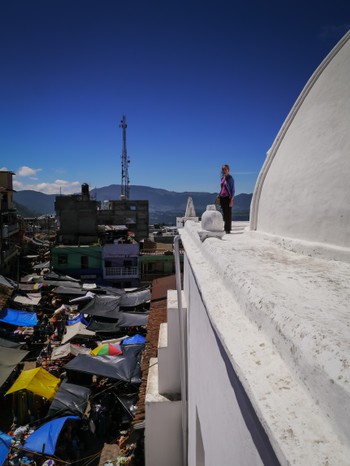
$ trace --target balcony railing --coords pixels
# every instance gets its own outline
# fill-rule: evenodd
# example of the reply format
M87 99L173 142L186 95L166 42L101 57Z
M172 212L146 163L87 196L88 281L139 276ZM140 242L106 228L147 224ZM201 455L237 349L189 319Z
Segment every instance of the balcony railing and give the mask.
M138 277L138 267L136 266L133 266L129 267L105 267L104 270L104 276L110 278L118 278L127 277L131 278L134 277Z

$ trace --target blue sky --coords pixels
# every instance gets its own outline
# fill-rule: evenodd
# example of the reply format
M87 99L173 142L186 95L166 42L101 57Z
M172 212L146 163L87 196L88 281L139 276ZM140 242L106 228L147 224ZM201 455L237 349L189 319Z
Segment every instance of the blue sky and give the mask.
M324 1L198 0L2 0L0 4L0 168L15 171L14 186L16 190L33 189L48 193L70 193L80 191L80 185L85 182L92 188L121 183L122 132L118 125L124 113L127 120L127 151L131 161L129 168L130 185L144 185L176 191L217 191L221 164L229 163L235 179L237 193L252 192L266 154L295 101L313 72L334 46L350 28L350 2L343 0Z

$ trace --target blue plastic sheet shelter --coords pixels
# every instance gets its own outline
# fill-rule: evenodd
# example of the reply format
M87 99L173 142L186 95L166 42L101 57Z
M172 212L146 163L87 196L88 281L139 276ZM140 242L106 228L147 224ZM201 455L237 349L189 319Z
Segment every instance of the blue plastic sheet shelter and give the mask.
M58 437L65 423L69 419L81 419L77 416L67 416L58 418L44 424L31 434L27 439L24 444L24 449L27 450L39 453L43 453L47 455L53 456L55 452Z
M11 444L12 437L0 431L0 466L2 466L7 458Z
M138 334L134 335L135 336L125 338L122 342L123 345L128 345L141 344L145 344L146 340L147 339L143 336Z
M6 308L4 308L0 313L0 321L5 323L10 324L17 326L24 326L28 327L37 325L38 321L37 316L35 312L31 312Z
M81 314L78 315L78 316L72 319L68 319L67 325L73 325L77 323L81 322L85 325L87 326L89 323L89 322L85 320L84 316Z

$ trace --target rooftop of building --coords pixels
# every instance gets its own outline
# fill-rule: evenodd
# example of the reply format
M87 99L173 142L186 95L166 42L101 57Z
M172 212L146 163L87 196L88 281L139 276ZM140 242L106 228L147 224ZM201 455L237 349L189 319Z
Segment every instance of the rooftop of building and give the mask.
M198 234L201 228L199 223L188 221L180 234L210 319L231 360L232 364L249 395L268 432L276 439L276 447L280 448L281 444L276 437L284 438L283 444L288 458L301 456L305 441L315 454L327 448L334 452L335 458L344 454L344 445L350 437L349 417L350 403L350 326L348 315L348 304L350 300L350 263L303 255L292 251L261 237L257 237L247 229L248 223L234 223L232 234L224 236L222 240L215 238L209 238L202 242ZM302 464L299 457L295 464Z

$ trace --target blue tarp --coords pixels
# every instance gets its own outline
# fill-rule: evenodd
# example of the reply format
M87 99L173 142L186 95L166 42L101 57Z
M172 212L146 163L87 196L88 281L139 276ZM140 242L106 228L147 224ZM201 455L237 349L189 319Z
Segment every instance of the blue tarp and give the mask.
M24 449L35 452L42 453L53 456L55 452L57 440L63 426L67 419L81 419L77 416L67 416L58 418L44 424L32 433L27 439L24 444Z
M11 443L12 439L12 437L0 431L0 466L2 466L7 458Z
M5 323L10 324L17 326L33 326L37 325L38 321L37 316L35 312L29 312L20 310L16 310L7 308L4 308L0 313L0 321Z
M84 317L82 314L79 314L78 316L73 319L68 319L67 325L73 325L77 323L81 322L85 325L87 326L89 323Z
M135 336L125 338L122 342L123 345L142 344L145 344L146 338L138 334L134 335Z

